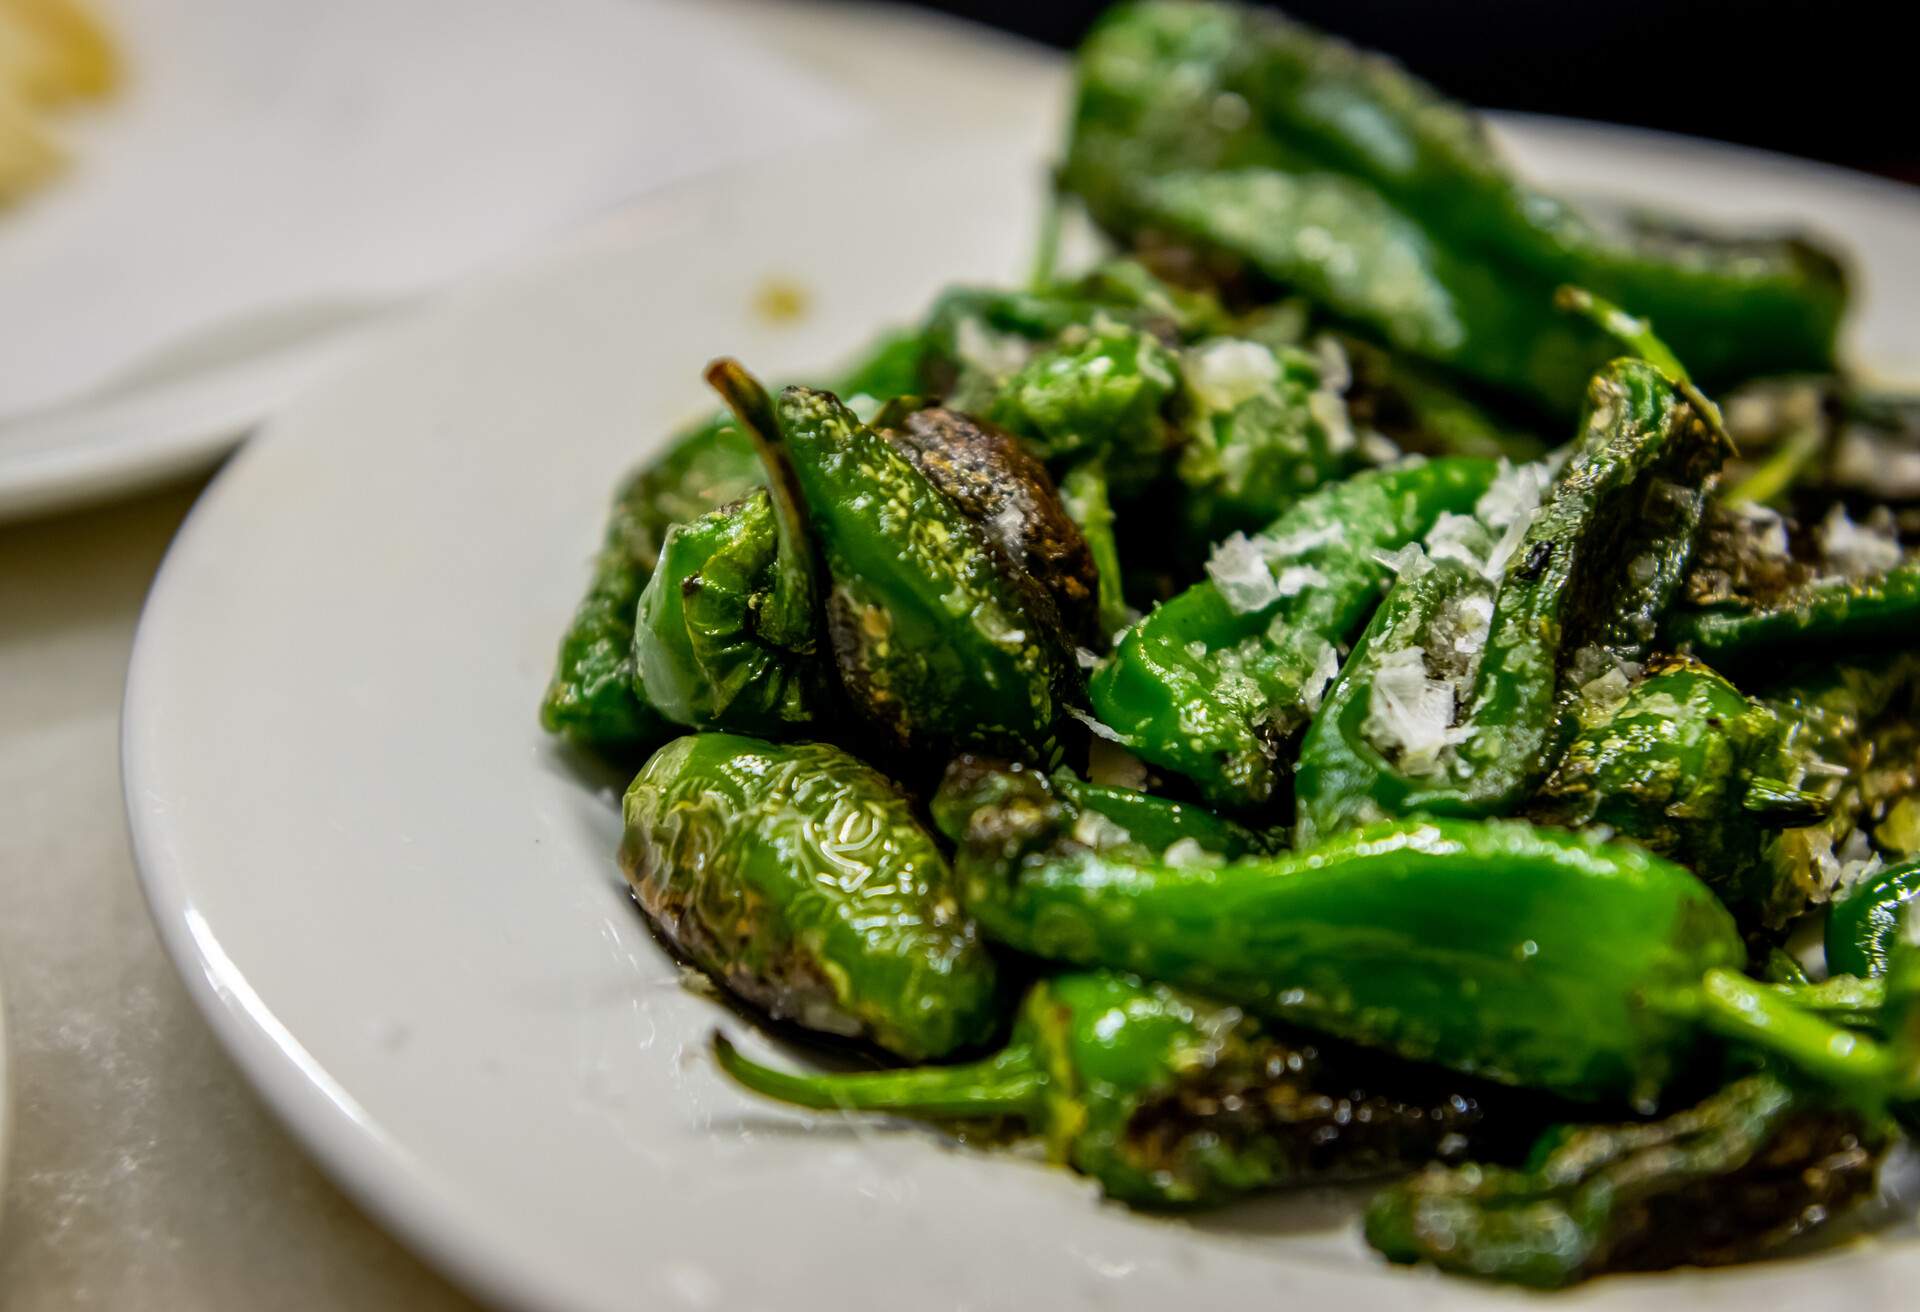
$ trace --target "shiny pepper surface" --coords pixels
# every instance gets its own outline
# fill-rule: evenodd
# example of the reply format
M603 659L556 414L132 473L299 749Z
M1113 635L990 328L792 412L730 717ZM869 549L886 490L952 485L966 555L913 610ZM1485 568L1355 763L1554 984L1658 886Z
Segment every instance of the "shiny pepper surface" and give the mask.
M1138 1205L1178 1208L1214 1204L1257 1190L1370 1177L1461 1154L1501 1128L1484 1117L1481 1092L1466 1081L1429 1071L1396 1070L1397 1083L1371 1089L1313 1043L1269 1036L1239 1010L1115 972L1078 972L1041 981L1026 998L1007 1048L977 1064L842 1075L797 1076L751 1062L716 1036L721 1067L747 1087L777 1099L817 1109L869 1110L950 1119L1011 1117L1045 1140L1051 1159L1097 1180L1107 1195Z
M1205 866L1180 866L1087 848L1044 821L982 810L970 817L955 859L963 900L989 938L1043 958L1134 972L1242 1005L1260 1014L1492 1079L1591 1100L1651 1100L1690 1056L1697 1040L1689 1012L1704 973L1744 962L1746 952L1729 914L1693 875L1630 845L1607 845L1515 822L1439 821L1387 824L1351 831L1314 850ZM1005 831L1025 825L1027 844L1022 854Z
M1378 557L1416 539L1443 513L1468 510L1491 482L1497 466L1485 459L1445 458L1355 475L1300 500L1261 534L1216 552L1217 577L1192 586L1125 631L1111 660L1097 669L1088 692L1100 720L1136 755L1191 778L1214 804L1245 809L1267 802L1284 775L1281 754L1288 738L1304 723L1339 664L1338 648L1367 616L1390 573Z
M1298 842L1311 844L1365 819L1422 812L1484 816L1508 813L1523 803L1557 762L1572 729L1565 674L1587 649L1603 662L1643 658L1685 568L1724 440L1666 374L1643 360L1621 358L1594 377L1579 436L1547 500L1532 518L1500 576L1483 649L1476 654L1446 752L1428 768L1404 768L1368 730L1375 685L1385 667L1416 649L1430 669L1445 656L1431 637L1455 599L1485 588L1485 580L1454 563L1404 576L1376 613L1367 633L1329 692L1303 744L1297 774Z
M791 487L775 490L801 504L828 578L827 623L843 688L853 706L900 748L979 746L1037 759L1053 753L1055 728L1080 678L1055 602L1030 574L1011 563L914 462L828 393L789 387L777 399L780 456L792 473Z
M777 1018L831 1034L863 1038L908 1059L931 1059L987 1039L999 1021L994 963L953 896L948 865L902 795L881 775L838 748L818 743L774 744L726 733L684 736L659 750L635 778L625 797L621 864L643 909L675 947L731 991Z
M1460 355L1457 365L1535 384L1593 367L1599 360L1544 351L1529 360L1517 325L1535 303L1559 283L1579 283L1658 321L1663 333L1710 385L1768 373L1828 370L1847 293L1835 258L1801 241L1770 238L1717 238L1654 217L1602 224L1516 178L1475 116L1390 62L1250 5L1151 2L1117 6L1095 28L1079 54L1075 127L1063 178L1104 223L1127 231L1140 222L1140 195L1159 176L1180 168L1203 178L1260 169L1284 184L1322 188L1337 180L1346 210L1376 215L1299 254L1331 268L1413 266L1390 284L1411 293L1428 276L1439 286L1456 285L1457 323L1489 342L1488 356ZM1384 254L1345 266L1326 255L1356 232L1385 234L1367 243ZM1374 316L1392 325L1405 297L1373 300ZM1506 306L1482 298L1472 275L1478 267ZM1565 328L1537 340L1578 341ZM1417 231L1418 240L1390 235L1398 224Z

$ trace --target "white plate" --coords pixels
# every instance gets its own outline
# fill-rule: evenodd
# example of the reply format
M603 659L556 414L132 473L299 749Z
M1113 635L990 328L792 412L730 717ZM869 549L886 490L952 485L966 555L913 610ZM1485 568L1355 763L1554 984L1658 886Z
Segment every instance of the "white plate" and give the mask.
M690 991L639 920L611 858L619 824L611 795L538 733L533 712L617 475L688 414L708 406L696 379L709 355L730 351L770 377L830 365L953 279L1013 279L1025 268L1040 167L1029 146L870 142L698 186L409 324L270 427L209 490L167 559L138 636L125 715L125 780L137 858L165 941L220 1036L273 1105L343 1185L431 1259L480 1295L527 1308L1140 1308L1271 1304L1477 1306L1510 1293L1385 1268L1367 1254L1347 1214L1320 1197L1282 1199L1190 1221L1144 1218L1104 1204L1068 1174L949 1149L934 1135L789 1114L726 1087L701 1052L709 1031L740 1022ZM1919 359L1911 251L1920 209L1911 193L1774 159L1637 134L1530 121L1515 129L1526 162L1563 181L1674 201L1703 195L1736 212L1796 209L1853 240L1874 300L1862 349L1908 365ZM1839 1254L1718 1274L1606 1281L1571 1298L1581 1307L1905 1307L1920 1276L1920 1246L1910 1229ZM769 276L807 288L813 309L799 326L766 323L751 306Z

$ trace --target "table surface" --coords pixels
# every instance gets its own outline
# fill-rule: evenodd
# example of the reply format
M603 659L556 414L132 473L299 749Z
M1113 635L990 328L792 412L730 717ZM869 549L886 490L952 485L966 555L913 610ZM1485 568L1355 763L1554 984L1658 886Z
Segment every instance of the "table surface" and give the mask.
M193 1007L154 935L130 860L119 787L117 728L127 659L141 603L167 545L202 485L194 481L111 507L0 528L0 989L6 1001L14 1120L0 1221L0 1306L14 1312L104 1308L260 1309L405 1308L415 1312L473 1305L367 1220L287 1136L236 1072ZM755 38L883 106L890 122L923 122L928 131L1020 123L1045 141L1057 113L1058 63L1033 49L908 15L849 6L709 0L706 9L734 11L753 22Z

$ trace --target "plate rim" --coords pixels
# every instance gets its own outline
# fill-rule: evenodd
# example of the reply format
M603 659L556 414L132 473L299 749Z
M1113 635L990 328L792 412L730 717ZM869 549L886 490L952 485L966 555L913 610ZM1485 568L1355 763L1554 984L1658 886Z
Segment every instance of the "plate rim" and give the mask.
M221 949L217 935L197 911L186 866L166 845L141 797L148 740L142 708L155 693L154 619L183 580L182 558L217 527L214 519L264 453L272 451L304 398L351 379L360 360L376 356L419 324L462 312L476 293L503 287L605 240L607 232L653 210L672 210L761 166L748 162L686 180L599 222L542 244L438 297L414 313L372 326L319 385L267 420L210 481L170 543L143 605L132 648L121 706L120 763L130 845L144 900L167 955L208 1025L277 1120L355 1203L461 1288L490 1304L528 1308L550 1307L556 1295L551 1282L463 1232L462 1203L420 1169L405 1146L388 1137L278 1019ZM1717 156L1794 172L1912 208L1920 218L1920 188L1817 161L1660 130L1544 115L1492 111L1485 116L1500 128ZM892 134L884 129L850 135L831 144L846 150Z

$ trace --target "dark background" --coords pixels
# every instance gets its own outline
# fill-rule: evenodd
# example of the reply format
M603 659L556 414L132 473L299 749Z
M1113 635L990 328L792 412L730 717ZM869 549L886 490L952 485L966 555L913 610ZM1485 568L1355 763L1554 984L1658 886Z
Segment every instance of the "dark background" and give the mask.
M1444 90L1473 104L1629 123L1746 143L1920 181L1920 50L1909 0L1788 4L1777 0L1609 0L1290 0L1281 7L1294 16L1393 55ZM953 13L1059 46L1070 47L1105 5L1105 0L895 0Z

